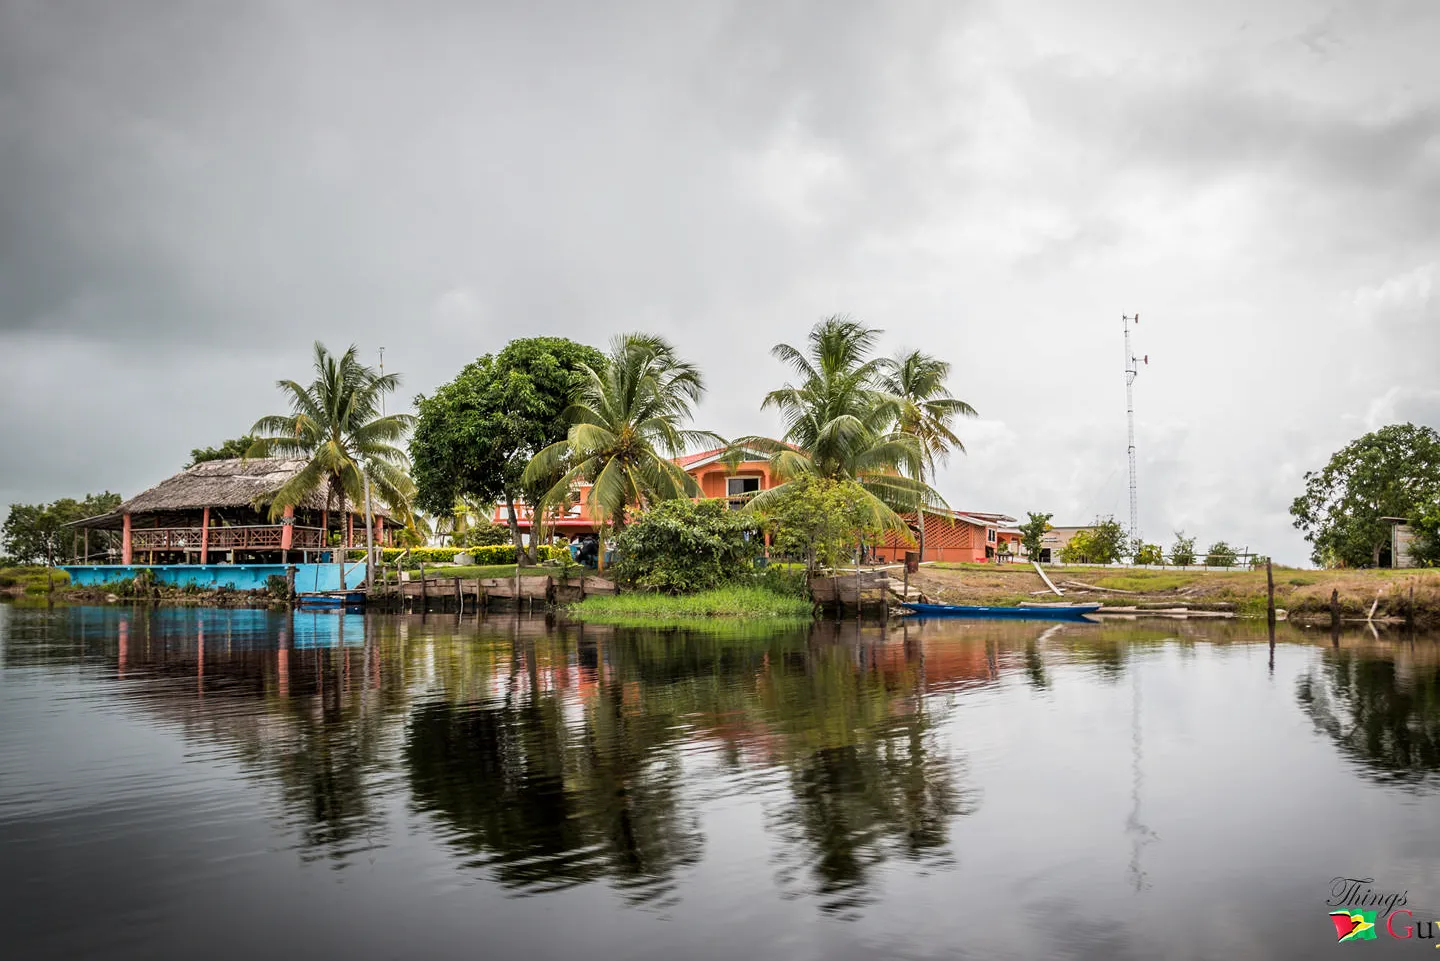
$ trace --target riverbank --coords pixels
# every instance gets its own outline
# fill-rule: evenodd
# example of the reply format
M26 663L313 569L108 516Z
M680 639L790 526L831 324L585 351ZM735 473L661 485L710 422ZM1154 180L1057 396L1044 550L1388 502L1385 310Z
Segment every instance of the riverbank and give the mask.
M73 584L65 571L40 567L0 567L0 598L79 604L125 603L161 605L179 607L264 608L282 609L289 606L288 597L266 590L244 591L231 588L206 589L147 583L135 579L116 583L84 586Z
M1208 571L1065 566L1044 568L1049 578L1065 592L1065 600L1099 602L1107 606L1186 606L1198 610L1227 610L1242 616L1264 616L1267 602L1266 570ZM1440 569L1311 571L1276 567L1274 573L1276 606L1298 621L1329 621L1332 591L1336 593L1341 619L1365 619L1374 605L1374 617L1410 620L1419 625L1440 625ZM995 565L929 563L910 578L910 584L938 603L1014 605L1024 601L1057 601L1032 566L1019 564Z
M615 624L672 622L712 618L744 619L781 618L808 620L812 617L812 604L809 599L754 586L731 586L692 594L674 595L651 593L634 593L590 596L566 608L566 614L576 620Z

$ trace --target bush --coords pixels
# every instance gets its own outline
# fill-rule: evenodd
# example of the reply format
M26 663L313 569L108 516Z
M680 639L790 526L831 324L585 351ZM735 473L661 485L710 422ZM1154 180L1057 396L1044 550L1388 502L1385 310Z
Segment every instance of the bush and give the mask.
M811 476L788 482L784 489L756 509L772 535L772 547L779 555L803 559L810 570L839 567L851 559L862 540L879 541L882 535L878 527L870 495L855 481L839 481Z
M486 522L476 524L452 537L452 543L457 546L467 548L476 548L490 546L502 546L510 543L510 533L505 527Z
M759 531L754 515L730 510L725 502L717 499L694 502L684 499L659 502L626 526L616 540L618 559L615 571L623 580L668 593L687 593L715 588L753 571L754 559L760 551Z
M1134 560L1135 565L1161 565L1165 562L1160 545L1142 543L1135 549Z
M1102 519L1097 517L1090 528L1077 531L1061 551L1060 560L1065 563L1082 563L1107 565L1118 561L1128 553L1124 529L1112 516Z
M1224 540L1213 543L1206 554L1205 565L1212 567L1233 567L1237 560L1237 554Z
M1171 562L1177 566L1187 567L1196 564L1195 537L1186 537L1183 531L1175 531L1176 542L1171 552Z

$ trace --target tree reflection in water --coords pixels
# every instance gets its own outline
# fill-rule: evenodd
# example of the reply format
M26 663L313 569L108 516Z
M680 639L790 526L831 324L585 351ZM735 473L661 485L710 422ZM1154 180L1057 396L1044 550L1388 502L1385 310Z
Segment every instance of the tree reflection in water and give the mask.
M1377 780L1429 786L1440 763L1440 667L1434 642L1425 642L1421 647L1385 645L1325 648L1320 665L1303 674L1296 685L1300 706L1347 757L1359 763L1368 775Z
M573 643L565 634L516 640L510 666L489 687L506 695L472 702L436 701L414 710L404 751L416 805L448 828L450 839L506 885L529 893L606 879L636 902L662 902L674 892L677 873L701 857L700 806L716 797L686 787L684 754L705 742L712 761L733 771L762 774L776 764L788 772L784 798L771 798L771 828L784 842L782 877L797 890L808 889L807 872L827 911L842 911L864 903L876 866L892 856L945 865L950 821L973 808L973 800L957 789L948 753L939 747L923 691L920 648L838 637L827 627L752 638L637 631L594 631ZM579 674L580 697L568 697L559 679L567 669Z

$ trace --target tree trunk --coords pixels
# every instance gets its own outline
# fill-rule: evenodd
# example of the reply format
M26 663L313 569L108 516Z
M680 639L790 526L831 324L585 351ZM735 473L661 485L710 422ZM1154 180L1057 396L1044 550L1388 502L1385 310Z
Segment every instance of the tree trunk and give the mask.
M517 514L513 495L507 494L505 502L507 510L507 520L513 544L517 552L517 560L522 547L518 526Z
M346 521L348 517L347 512L347 504L344 492L341 488L338 492L338 498L340 522L341 544L336 551L339 581L339 588L342 592L346 589L345 578L345 564L347 552L347 547L345 540Z
M366 570L365 579L367 592L373 588L374 551L373 536L374 527L372 513L370 486L367 473L362 472L362 477L364 481L366 532Z
M926 527L923 506L917 512L917 516L919 521L918 542L918 561L923 562L925 558L924 556L925 544L925 531Z

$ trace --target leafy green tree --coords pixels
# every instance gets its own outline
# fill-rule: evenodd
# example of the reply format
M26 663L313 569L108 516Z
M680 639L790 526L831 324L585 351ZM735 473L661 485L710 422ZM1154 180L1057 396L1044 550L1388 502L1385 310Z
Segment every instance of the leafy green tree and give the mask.
M381 375L358 361L354 345L338 358L317 341L314 345L314 378L308 386L289 379L276 384L289 399L291 414L262 417L251 430L257 436L248 456L281 456L306 460L305 466L276 492L270 507L271 519L278 519L287 507L299 504L316 491L325 489L327 504L338 502L337 522L343 532L348 503L364 503L367 476L374 495L403 523L409 518L414 486L406 471L408 461L398 445L413 422L411 414L380 414L382 396L396 389L401 381L397 374ZM344 551L333 551L344 587Z
M1306 491L1294 500L1290 509L1295 525L1312 545L1312 558L1317 564L1356 567L1379 566L1382 550L1390 544L1391 528L1385 517L1417 518L1440 499L1440 435L1432 428L1407 424L1387 426L1359 438L1335 454L1323 470L1305 473Z
M538 477L528 487L523 478L526 466L538 452L568 436L570 399L584 377L584 370L604 370L605 358L597 349L556 336L515 339L497 354L479 357L431 395L416 397L418 417L409 448L417 487L416 504L440 519L453 513L456 503L505 504L511 542L521 548L516 506L519 501L534 504L555 483L555 476Z
M226 440L218 447L210 447L191 449L191 461L185 466L188 468L200 463L218 460L243 458L254 444L257 437L253 434L247 434L241 437Z
M772 533L772 548L780 555L805 559L807 574L822 568L837 569L853 558L854 552L861 540L879 538L883 525L882 518L876 509L874 496L855 481L809 476L790 482L775 496L766 499L758 510L764 524Z
M1089 528L1078 531L1062 549L1061 560L1066 563L1082 563L1104 565L1117 562L1128 554L1128 541L1123 527L1111 516L1103 518L1097 517Z
M1043 548L1044 534L1053 528L1049 522L1054 514L1044 513L1027 512L1027 521L1018 526L1021 536L1021 544L1030 559L1038 562Z
M12 504L4 524L0 526L0 542L4 552L20 564L45 564L50 565L83 562L74 545L73 529L64 526L73 522L109 513L121 504L121 496L108 492L91 494L80 500L62 498L47 504ZM114 538L109 532L95 532L91 537L90 552L103 551Z
M769 454L772 475L781 483L751 499L747 509L763 510L793 482L806 477L857 482L869 503L869 511L879 526L912 541L909 528L897 511L915 512L923 506L944 507L943 498L923 480L926 453L919 436L898 429L906 404L883 389L890 362L871 357L879 331L837 315L814 326L805 350L786 344L775 345L771 354L789 365L798 376L798 385L789 383L767 395L761 409L774 408L780 413L785 429L783 438L746 437L735 441L732 450L753 449Z
M541 449L524 469L521 482L532 485L558 477L539 502L541 507L566 502L575 483L591 483L587 505L594 519L619 531L625 525L627 508L647 506L659 501L701 495L697 482L673 461L690 445L722 442L712 433L685 428L705 387L698 367L680 359L673 346L661 337L631 332L615 339L603 367L584 365L567 414L572 422L565 439Z
M1427 506L1414 520L1414 537L1411 547L1412 562L1419 566L1432 567L1440 566L1440 500Z
M1195 540L1193 536L1187 537L1183 531L1175 531L1175 542L1171 552L1171 563L1178 566L1187 567L1195 564L1197 557L1195 545Z
M1220 567L1227 568L1235 566L1237 559L1237 552L1226 542L1222 540L1212 544L1207 552L1205 559L1205 565L1209 567Z
M1161 547L1156 544L1141 543L1137 545L1133 554L1133 562L1138 565L1161 565L1165 562Z
M723 499L711 499L695 502L684 498L658 502L625 526L616 542L619 576L641 586L672 593L699 591L717 587L753 570L753 560L759 552L759 529L756 517L752 513L730 510Z

